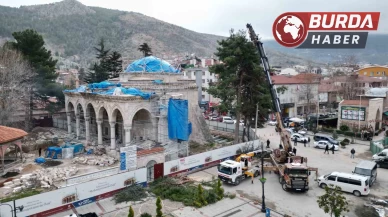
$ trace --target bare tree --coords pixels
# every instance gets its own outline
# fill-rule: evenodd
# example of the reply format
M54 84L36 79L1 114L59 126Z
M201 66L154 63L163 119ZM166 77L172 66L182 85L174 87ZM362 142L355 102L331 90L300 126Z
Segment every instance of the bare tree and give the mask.
M317 89L319 81L319 76L315 74L309 73L305 73L307 74L302 74L298 75L299 79L303 80L303 84L300 86L299 95L299 101L304 101L307 106L307 110L305 110L305 115L306 121L308 116L311 112L311 105L314 101L315 104L314 98L318 93L318 89Z
M351 72L344 72L347 74L352 74L353 71L354 73L354 71L359 69L358 62L359 62L356 56L354 55L350 55L346 56L344 60L345 60L345 66L351 69Z
M29 82L34 74L28 62L23 58L22 54L17 51L11 49L6 46L0 47L0 115L0 125L8 125L12 122L12 118L16 116L19 111L23 111L25 105L24 101L28 100L28 92L27 90L31 88L32 84Z

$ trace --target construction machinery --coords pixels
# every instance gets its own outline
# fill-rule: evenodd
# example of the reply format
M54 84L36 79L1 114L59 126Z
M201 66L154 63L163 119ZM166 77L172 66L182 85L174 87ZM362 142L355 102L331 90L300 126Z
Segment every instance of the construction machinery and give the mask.
M256 177L260 175L260 167L258 166L253 166L252 163L253 157L259 153L261 151L254 151L246 154L242 154L238 156L235 160L228 160L221 162L218 166L218 178L224 182L236 185L239 185L241 181L247 178L252 177Z
M264 49L263 44L255 33L251 25L247 24L249 35L251 40L257 49L260 57L270 90L277 123L276 126L276 130L280 135L280 147L276 149L270 154L270 158L269 160L272 165L267 165L262 169L269 171L273 171L279 174L279 182L281 183L284 190L296 190L305 191L309 189L309 181L308 176L311 174L310 171L316 171L316 180L318 176L318 168L311 168L307 166L307 158L297 156L293 156L289 130L288 132L285 128L281 116L280 101L275 87L271 79L269 62Z

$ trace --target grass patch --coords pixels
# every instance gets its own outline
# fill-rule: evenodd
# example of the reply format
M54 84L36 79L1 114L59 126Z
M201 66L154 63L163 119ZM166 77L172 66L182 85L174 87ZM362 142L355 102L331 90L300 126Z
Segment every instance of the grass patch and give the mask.
M215 188L206 189L202 189L200 194L198 189L199 189L198 185L194 184L194 182L189 182L182 184L179 183L175 180L171 178L161 178L156 180L150 184L150 188L151 192L158 196L162 199L167 199L178 202L182 202L186 206L194 206L199 207L203 205L215 203L218 201L217 193ZM204 201L201 200L204 199ZM206 201L206 203L203 202Z
M124 202L135 201L140 201L148 196L144 188L140 186L133 184L135 185L131 185L122 190L118 193L114 195L114 198L113 198L116 204Z
M39 194L43 191L39 190L33 189L35 190L25 190L21 192L12 194L11 195L0 200L0 203L3 203L11 201L16 200L23 198L28 197Z

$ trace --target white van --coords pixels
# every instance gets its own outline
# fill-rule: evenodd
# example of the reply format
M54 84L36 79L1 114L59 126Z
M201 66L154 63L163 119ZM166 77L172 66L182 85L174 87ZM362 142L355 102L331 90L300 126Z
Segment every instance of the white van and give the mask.
M373 155L372 158L374 160L378 160L388 158L388 149L385 149L383 150L379 153Z
M352 174L336 172L332 172L332 173L322 176L318 178L318 184L321 188L325 188L326 186L330 187L335 186L341 187L342 191L351 193L355 195L355 196L368 195L370 191L368 177Z

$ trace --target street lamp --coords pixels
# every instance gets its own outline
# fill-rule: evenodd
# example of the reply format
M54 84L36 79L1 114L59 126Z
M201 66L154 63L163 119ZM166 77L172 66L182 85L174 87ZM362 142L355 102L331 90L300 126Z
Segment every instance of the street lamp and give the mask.
M264 194L264 184L266 180L264 177L264 145L262 141L261 144L261 151L262 149L261 156L261 177L260 181L262 184L262 205L261 212L266 213L265 197Z
M3 203L1 204L0 205L0 206L4 205L8 205L11 209L11 212L13 217L17 217L16 214L17 210L19 210L21 212L24 208L23 204L22 206L20 206L16 207L16 203L14 199L13 202L13 208L12 205Z
M13 216L13 207L9 204L0 204L0 206L7 205L11 208L11 216Z

